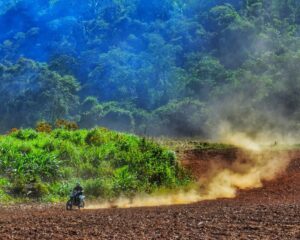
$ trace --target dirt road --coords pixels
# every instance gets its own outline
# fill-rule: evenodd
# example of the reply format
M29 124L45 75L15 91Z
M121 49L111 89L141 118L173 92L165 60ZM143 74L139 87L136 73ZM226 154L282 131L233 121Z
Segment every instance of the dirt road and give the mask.
M237 198L201 202L197 204L165 207L122 209L88 210L66 212L62 206L16 206L8 208L0 208L0 239L104 239L233 239L300 239L300 158L296 157L291 163L286 173L274 181L265 183L263 188L259 189L240 192ZM190 160L190 164L197 164L201 159Z

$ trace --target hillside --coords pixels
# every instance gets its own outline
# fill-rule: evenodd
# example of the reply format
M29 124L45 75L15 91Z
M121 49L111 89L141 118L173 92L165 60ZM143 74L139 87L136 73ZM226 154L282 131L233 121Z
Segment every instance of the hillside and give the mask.
M59 117L77 121L81 127L90 128L100 125L114 129L146 135L191 136L212 137L217 131L217 127L224 121L229 122L235 129L246 131L251 134L266 130L293 132L298 129L299 109L299 81L298 67L300 60L299 49L300 1L264 0L185 0L136 0L132 1L116 0L36 0L17 0L1 2L0 21L0 100L2 106L0 110L0 131L4 133L14 127L33 127L39 119L54 123Z

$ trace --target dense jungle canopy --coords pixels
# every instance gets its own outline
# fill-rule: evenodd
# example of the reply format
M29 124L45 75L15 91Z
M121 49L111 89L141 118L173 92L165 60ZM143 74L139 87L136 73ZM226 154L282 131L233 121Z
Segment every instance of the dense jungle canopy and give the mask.
M211 129L222 121L228 121L237 128L246 128L252 131L261 128L294 128L299 126L300 112L300 97L299 99L300 81L299 69L300 63L300 2L295 0L105 0L0 0L0 131L5 132L14 127L19 128L31 127L42 120L52 123L61 118L76 121L82 127L91 128L97 125L144 135L195 136L208 137Z

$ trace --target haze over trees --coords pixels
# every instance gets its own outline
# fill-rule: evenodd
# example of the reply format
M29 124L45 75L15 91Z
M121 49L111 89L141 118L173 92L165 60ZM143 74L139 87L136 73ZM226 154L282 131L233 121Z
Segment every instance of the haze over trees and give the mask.
M238 128L257 130L257 126L272 128L298 127L300 114L299 107L300 76L298 72L300 62L299 41L300 19L300 2L296 0L187 0L130 0L18 0L0 2L0 131L5 132L14 127L34 127L37 121L44 120L53 123L60 117L78 122L81 127L91 128L100 125L119 130L148 135L191 136L197 135L208 136L209 129L224 120L231 122Z

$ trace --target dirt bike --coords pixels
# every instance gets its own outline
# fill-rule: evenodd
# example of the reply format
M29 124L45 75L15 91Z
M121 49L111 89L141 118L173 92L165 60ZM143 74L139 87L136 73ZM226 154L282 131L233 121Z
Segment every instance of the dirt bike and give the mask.
M73 206L79 207L78 208L78 209L86 207L85 206L85 197L82 193L80 194L77 192L72 192L69 199L66 204L66 209L68 210L72 210Z

